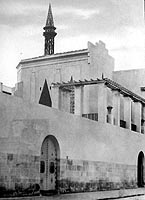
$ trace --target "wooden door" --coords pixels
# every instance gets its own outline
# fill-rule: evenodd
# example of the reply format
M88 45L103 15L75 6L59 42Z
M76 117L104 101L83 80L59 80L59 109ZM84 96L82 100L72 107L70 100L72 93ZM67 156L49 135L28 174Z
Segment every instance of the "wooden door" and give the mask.
M41 150L41 156L40 171L41 189L47 191L55 191L56 189L57 169L57 153L56 148L54 143L50 138L46 138L43 143Z

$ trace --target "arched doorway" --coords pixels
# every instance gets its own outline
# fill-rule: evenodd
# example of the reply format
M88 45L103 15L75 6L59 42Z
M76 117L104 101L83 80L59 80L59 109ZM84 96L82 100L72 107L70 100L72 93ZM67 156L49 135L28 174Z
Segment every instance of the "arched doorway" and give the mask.
M144 187L144 153L141 151L138 156L138 160L137 173L137 179L138 187Z
M58 184L60 173L60 150L59 145L57 140L54 136L50 135L44 139L44 140L42 144L41 150L40 169L40 189L42 194L53 193L58 191Z

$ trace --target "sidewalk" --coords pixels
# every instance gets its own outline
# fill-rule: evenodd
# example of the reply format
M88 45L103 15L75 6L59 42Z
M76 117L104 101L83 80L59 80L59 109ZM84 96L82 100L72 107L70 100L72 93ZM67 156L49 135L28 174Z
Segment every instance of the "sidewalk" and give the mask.
M26 197L8 198L0 198L0 200L7 200L5 199L14 200L101 200L114 199L124 197L129 197L133 196L144 195L145 193L145 188L138 188L136 189L130 189L107 191L89 192L79 193L65 194L50 196L44 196Z

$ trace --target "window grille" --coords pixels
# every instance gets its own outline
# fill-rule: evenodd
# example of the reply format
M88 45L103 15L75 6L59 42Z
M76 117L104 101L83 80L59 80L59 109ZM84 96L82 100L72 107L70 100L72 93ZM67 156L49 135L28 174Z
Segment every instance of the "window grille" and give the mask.
M70 113L73 113L74 115L75 103L75 98L74 87L71 87L70 98Z

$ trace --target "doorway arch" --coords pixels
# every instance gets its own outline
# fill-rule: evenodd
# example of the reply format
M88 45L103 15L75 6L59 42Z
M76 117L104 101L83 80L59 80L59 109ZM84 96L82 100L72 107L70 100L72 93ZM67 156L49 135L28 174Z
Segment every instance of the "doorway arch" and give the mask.
M60 149L59 144L56 138L52 135L49 135L43 140L41 148L40 165L40 189L42 194L52 193L56 193L58 190L58 185L60 174Z
M138 160L137 171L137 181L138 187L144 187L144 153L141 151L138 156Z

